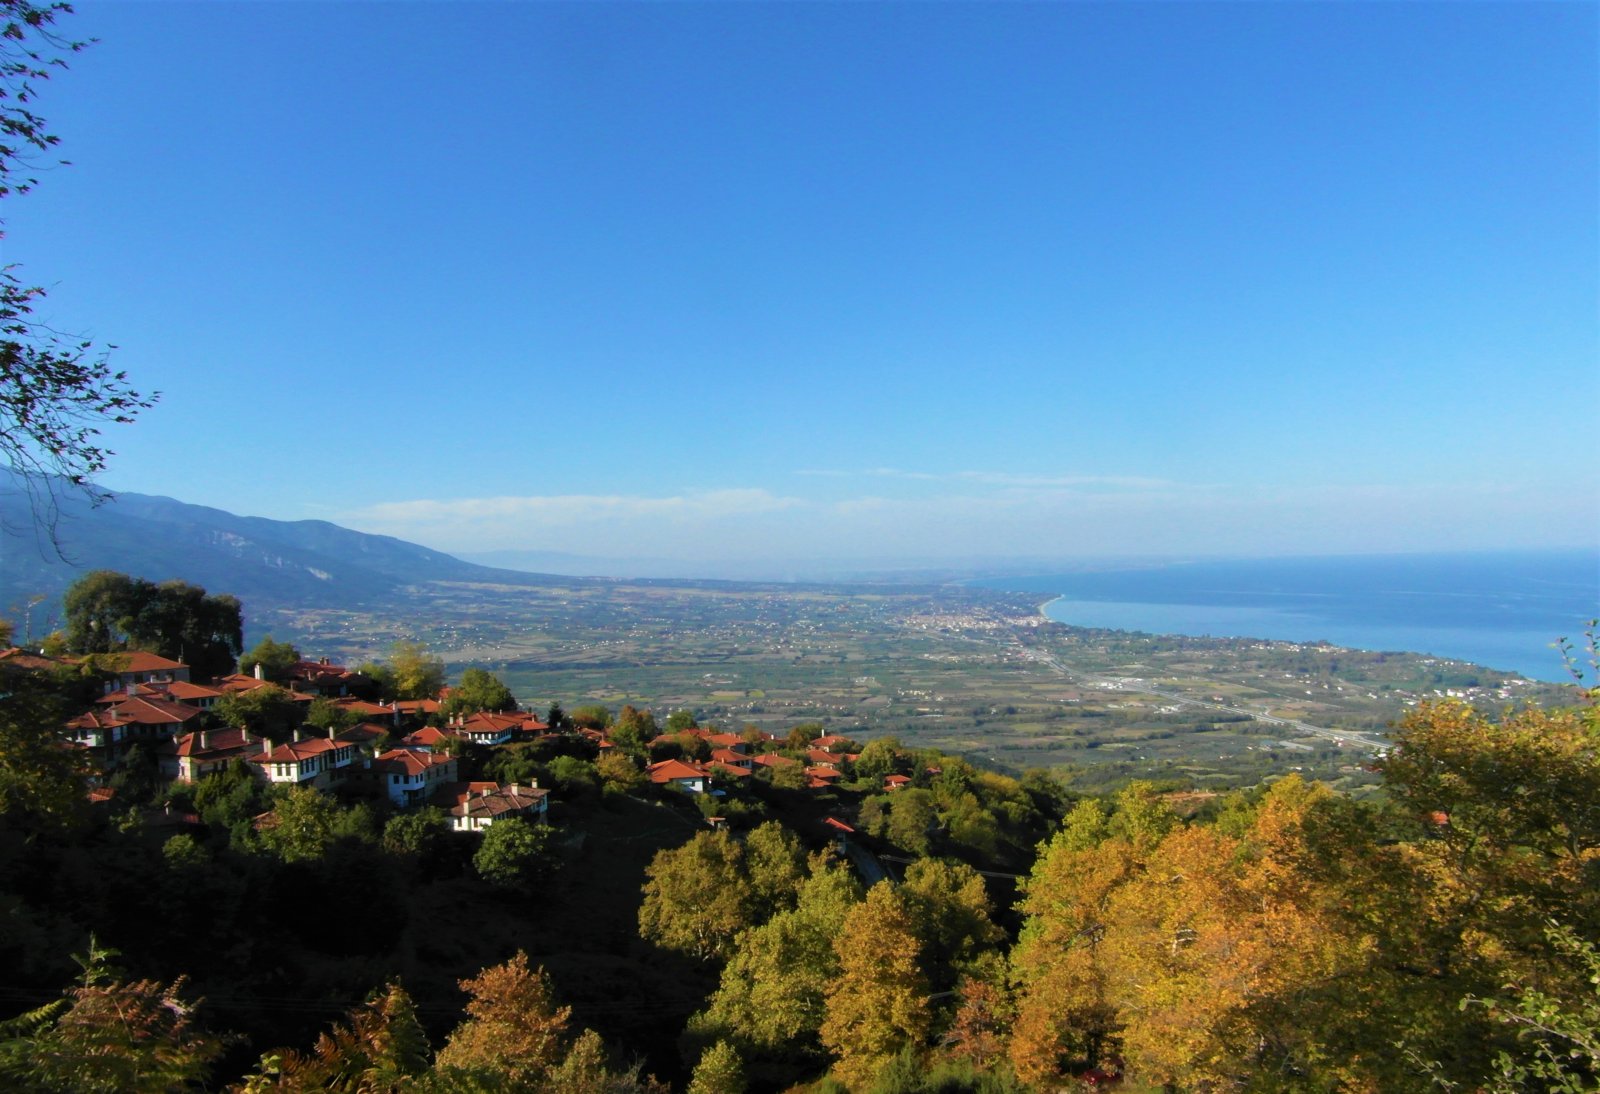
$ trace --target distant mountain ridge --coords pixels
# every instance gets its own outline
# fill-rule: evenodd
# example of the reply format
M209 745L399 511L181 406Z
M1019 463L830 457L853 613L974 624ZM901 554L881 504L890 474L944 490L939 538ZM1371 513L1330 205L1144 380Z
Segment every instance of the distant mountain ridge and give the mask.
M478 565L392 537L360 533L321 520L285 521L243 516L166 497L123 493L95 507L80 492L60 488L55 530L62 560L38 527L25 485L14 475L5 475L0 483L0 615L21 624L21 607L40 594L47 599L35 613L35 624L59 608L60 594L83 574L96 569L113 569L155 581L178 579L234 596L259 609L308 607L355 608L381 601L410 586L459 581L531 586L549 583L551 577Z

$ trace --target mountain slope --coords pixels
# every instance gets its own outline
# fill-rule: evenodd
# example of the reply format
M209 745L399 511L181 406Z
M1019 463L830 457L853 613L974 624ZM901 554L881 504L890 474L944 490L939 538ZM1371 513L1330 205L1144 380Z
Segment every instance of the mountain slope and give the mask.
M0 613L19 622L21 607L38 595L47 599L35 613L35 623L51 615L64 589L93 569L115 569L154 581L178 579L237 596L258 609L305 607L354 608L381 602L408 587L436 582L489 582L505 585L540 585L550 580L546 576L479 566L396 538L358 533L324 521L280 521L238 515L169 498L126 493L95 507L77 493L63 492L56 526L60 555L37 526L23 485L13 476L0 479Z

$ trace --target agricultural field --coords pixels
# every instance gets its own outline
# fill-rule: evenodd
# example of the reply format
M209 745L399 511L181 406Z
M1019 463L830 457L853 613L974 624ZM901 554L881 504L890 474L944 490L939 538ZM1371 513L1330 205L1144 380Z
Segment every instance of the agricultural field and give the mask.
M352 661L381 656L396 639L421 641L456 670L475 664L499 675L527 707L634 704L664 714L684 707L703 720L780 732L805 721L863 740L893 734L909 745L939 748L1006 772L1039 767L1071 772L1086 789L1149 776L1203 789L1252 783L1292 769L1354 791L1374 781L1367 767L1383 745L1385 728L1421 700L1454 696L1494 709L1575 701L1572 690L1425 656L1237 639L1191 639L1072 628L1046 621L1031 596L958 586L814 586L576 581L534 587L439 583L419 588L407 600L366 612L287 613L271 625L309 650Z

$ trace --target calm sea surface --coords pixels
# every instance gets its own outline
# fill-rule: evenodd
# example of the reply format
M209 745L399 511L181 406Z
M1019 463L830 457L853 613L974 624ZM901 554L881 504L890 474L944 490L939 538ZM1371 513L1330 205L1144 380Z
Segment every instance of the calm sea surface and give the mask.
M1563 636L1582 644L1585 626L1600 614L1600 550L1340 557L1188 562L1130 569L983 580L976 585L1056 596L1044 609L1049 618L1072 625L1194 636L1245 637L1303 642L1322 640L1357 649L1417 652L1476 663L1552 682L1570 680L1553 643Z

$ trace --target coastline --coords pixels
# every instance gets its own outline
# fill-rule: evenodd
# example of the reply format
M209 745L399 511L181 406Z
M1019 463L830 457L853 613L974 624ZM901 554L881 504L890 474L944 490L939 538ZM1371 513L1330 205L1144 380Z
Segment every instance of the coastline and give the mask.
M1040 603L1037 612L1046 621L1069 627L1145 635L1313 646L1375 654L1405 654L1546 683L1571 683L1566 667L1555 648L1559 634L1517 630L1497 631L1417 625L1404 628L1381 624L1341 624L1274 609L1245 609L1205 605L1079 600L1063 593ZM1067 620L1049 610L1063 604L1082 605L1086 610L1083 618Z

